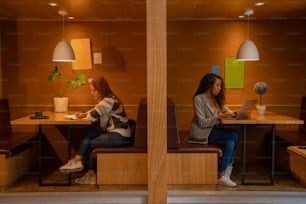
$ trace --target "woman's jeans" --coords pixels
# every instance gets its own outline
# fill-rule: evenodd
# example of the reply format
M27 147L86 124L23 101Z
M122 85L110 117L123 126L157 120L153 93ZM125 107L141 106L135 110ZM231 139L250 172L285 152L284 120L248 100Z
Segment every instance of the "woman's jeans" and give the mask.
M118 133L114 132L106 132L102 130L91 128L86 131L84 136L79 147L78 154L79 155L86 159L87 168L90 170L95 170L96 164L95 165L96 160L92 157L92 150L97 147L117 147L131 145L133 142L131 137L125 137Z
M238 133L234 131L229 129L221 128L214 127L211 132L208 138L208 143L211 144L215 144L220 146L224 148L223 155L222 160L221 158L221 163L218 168L219 173L224 172L228 165L233 163L233 159L235 151L238 138Z

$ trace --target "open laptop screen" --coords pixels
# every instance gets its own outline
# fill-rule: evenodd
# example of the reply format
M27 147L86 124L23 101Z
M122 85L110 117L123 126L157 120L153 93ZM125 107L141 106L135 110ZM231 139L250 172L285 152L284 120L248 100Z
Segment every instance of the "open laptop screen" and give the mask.
M257 102L257 99L247 99L249 100L244 100L242 105L235 118L238 119L245 119L249 118L250 115L253 109L254 109Z

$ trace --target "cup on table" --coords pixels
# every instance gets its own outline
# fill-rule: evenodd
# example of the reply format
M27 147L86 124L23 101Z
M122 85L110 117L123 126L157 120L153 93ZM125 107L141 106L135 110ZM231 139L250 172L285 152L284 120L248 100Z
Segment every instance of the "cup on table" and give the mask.
M35 112L35 116L38 117L42 117L43 115L44 114L40 111L36 111L38 112Z

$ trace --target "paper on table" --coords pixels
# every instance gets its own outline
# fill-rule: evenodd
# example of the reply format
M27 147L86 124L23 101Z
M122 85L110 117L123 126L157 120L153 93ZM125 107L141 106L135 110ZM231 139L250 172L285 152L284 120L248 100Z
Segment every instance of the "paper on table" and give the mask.
M64 115L65 120L66 119L75 120L77 119L75 114L68 114Z

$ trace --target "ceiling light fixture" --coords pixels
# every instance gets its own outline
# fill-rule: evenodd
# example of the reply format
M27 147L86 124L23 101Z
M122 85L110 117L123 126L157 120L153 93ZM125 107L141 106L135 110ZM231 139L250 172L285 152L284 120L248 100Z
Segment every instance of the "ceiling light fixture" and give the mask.
M237 55L237 61L257 61L259 60L259 56L257 48L255 44L250 40L249 39L249 16L253 14L254 13L253 9L247 9L244 14L247 16L248 16L247 27L247 38L240 46Z
M49 2L48 5L53 7L58 6L58 3L54 2Z
M65 10L60 10L59 9L58 14L62 16L63 35L63 40L59 42L58 43L55 48L53 53L53 57L52 61L59 62L71 62L75 61L75 57L73 49L70 44L69 42L64 39L64 19L67 14L68 16L68 12Z
M257 6L261 6L265 5L265 2L257 2L253 5Z

